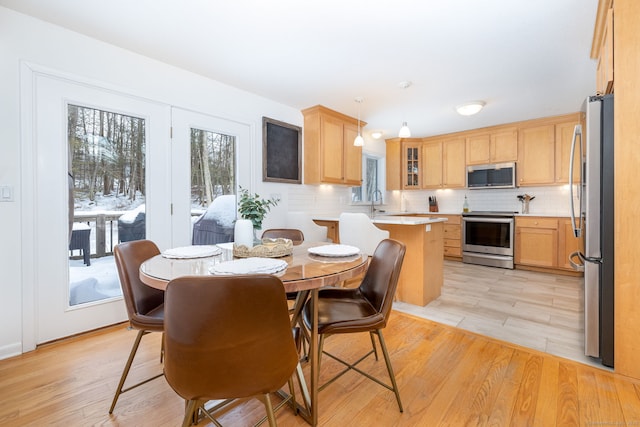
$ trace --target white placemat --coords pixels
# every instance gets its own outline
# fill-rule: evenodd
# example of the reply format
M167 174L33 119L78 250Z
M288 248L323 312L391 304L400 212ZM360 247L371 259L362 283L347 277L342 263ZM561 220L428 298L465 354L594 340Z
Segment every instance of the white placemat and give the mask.
M360 249L356 247L348 245L336 244L326 245L309 248L308 252L315 255L330 257L339 257L350 256L355 255L360 253Z
M269 258L249 257L220 263L212 265L209 269L210 273L217 275L228 275L251 274L273 274L285 270L288 265L286 261Z
M219 247L211 245L196 245L192 246L187 246L174 248L165 250L161 255L166 258L179 259L184 259L199 258L208 257L220 254L222 251Z

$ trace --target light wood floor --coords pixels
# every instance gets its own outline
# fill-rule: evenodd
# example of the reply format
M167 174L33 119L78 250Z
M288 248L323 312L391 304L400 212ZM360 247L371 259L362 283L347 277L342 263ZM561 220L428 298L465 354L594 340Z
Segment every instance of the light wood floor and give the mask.
M596 361L584 355L584 300L583 279L579 277L480 266L445 260L444 269L444 283L441 296L424 307L413 306L405 303L394 303L394 309L421 317L534 349L607 369Z
M640 424L640 383L603 370L394 311L385 331L385 335L405 408L405 413L399 413L393 393L354 373L348 373L320 393L320 426L482 426L615 426ZM122 396L112 416L108 416L108 409L124 363L136 333L119 326L44 346L35 351L0 362L0 426L86 426L95 425L118 426L179 426L184 404L173 392L162 377ZM160 334L145 335L131 375L136 379L162 370L159 360ZM252 400L238 404L221 416L220 421L227 426L249 426L265 414L260 403ZM351 360L371 346L367 334L327 338L326 348ZM280 426L305 426L304 421L285 408L276 415ZM363 366L385 379L384 362L370 360ZM325 378L338 368L336 363L325 357L320 375Z

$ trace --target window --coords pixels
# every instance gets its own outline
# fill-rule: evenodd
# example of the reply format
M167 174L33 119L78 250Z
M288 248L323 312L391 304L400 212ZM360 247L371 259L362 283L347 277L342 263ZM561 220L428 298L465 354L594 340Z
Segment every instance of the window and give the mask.
M236 183L235 170L235 137L215 132L192 128L191 133L191 204L193 208L206 207L217 197L223 195L235 194Z
M378 196L374 198L374 192L377 190L384 191L383 185L383 181L381 177L381 172L383 168L382 161L381 159L375 156L367 154L363 154L363 179L362 186L358 187L352 187L351 202L354 203L369 203L373 200L378 201Z

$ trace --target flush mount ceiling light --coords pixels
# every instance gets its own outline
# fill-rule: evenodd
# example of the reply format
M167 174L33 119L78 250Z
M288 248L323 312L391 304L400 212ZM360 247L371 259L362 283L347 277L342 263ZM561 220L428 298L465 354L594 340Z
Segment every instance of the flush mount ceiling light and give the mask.
M382 137L383 133L382 131L372 131L371 133L371 137L375 139L380 139Z
M398 136L401 138L409 138L411 135L410 129L409 129L406 121L403 121L402 125L399 131ZM406 90L413 83L410 81L403 81L398 84L401 88Z
M354 102L358 103L358 134L354 140L353 146L357 146L362 147L364 144L364 140L362 136L361 137L360 118L360 106L363 101L363 97L356 97Z
M473 101L457 106L456 109L457 113L464 116L468 116L476 114L487 104L483 101Z

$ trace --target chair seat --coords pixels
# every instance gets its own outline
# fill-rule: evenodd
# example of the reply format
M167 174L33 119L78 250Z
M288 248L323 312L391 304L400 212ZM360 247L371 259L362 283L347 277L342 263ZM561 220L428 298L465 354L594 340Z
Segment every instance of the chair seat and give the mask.
M321 334L365 332L385 327L385 319L360 292L358 288L350 289L332 288L319 291L318 306L318 333ZM311 324L312 302L305 306L303 315L305 324L308 328Z
M143 315L135 314L130 320L132 327L149 331L158 332L164 332L164 304L162 304Z

